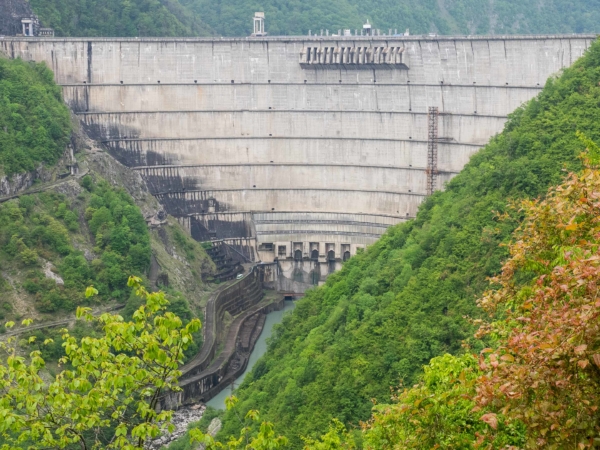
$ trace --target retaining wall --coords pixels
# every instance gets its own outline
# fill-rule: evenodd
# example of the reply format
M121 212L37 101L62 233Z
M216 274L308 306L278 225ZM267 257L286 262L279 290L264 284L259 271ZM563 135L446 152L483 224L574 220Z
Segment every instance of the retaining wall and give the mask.
M183 380L201 372L207 368L213 360L219 344L216 339L224 333L223 314L227 312L234 316L258 303L262 297L262 286L257 268L253 268L244 278L220 290L210 298L205 309L204 325L204 339L201 351L181 368L182 375L179 380Z

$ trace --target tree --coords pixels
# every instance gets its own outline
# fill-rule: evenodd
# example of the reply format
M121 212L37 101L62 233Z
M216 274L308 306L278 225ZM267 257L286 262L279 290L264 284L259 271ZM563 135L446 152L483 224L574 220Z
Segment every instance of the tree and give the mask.
M482 325L478 334L498 336L500 345L480 359L480 367L485 373L479 378L476 399L480 410L488 411L485 418L491 426L491 436L496 432L498 419L493 411L499 411L523 422L527 428L527 448L595 448L600 442L600 173L597 164L597 146L586 142L592 150L592 159L585 157L586 167L581 174L571 173L564 183L551 190L545 201L524 201L522 208L525 217L510 248L511 255L500 275L492 280L499 289L488 290L479 304L490 313L504 316L502 320Z
M60 359L61 372L49 383L45 382L41 373L45 363L39 350L31 352L28 359L19 355L14 345L14 338L0 344L0 350L6 353L6 362L0 365L0 440L3 450L21 449L23 444L32 449L44 448L119 449L141 449L146 441L157 436L163 429L171 429L171 411L157 411L160 398L166 391L176 391L180 365L186 348L192 343L192 334L201 327L199 319L190 320L185 327L176 315L165 311L168 304L163 292L149 293L144 289L139 278L130 276L128 285L146 302L136 310L131 321L125 322L121 316L106 313L98 317L92 316L89 308L78 308L76 317L98 324L104 331L100 338L84 337L79 340L69 334L68 330L62 330L63 345L66 356ZM86 292L86 298L98 293L91 286ZM24 325L31 325L31 320L25 320ZM53 340L47 339L44 344L51 344ZM9 328L15 324L10 322L5 325ZM33 335L29 342L36 341Z

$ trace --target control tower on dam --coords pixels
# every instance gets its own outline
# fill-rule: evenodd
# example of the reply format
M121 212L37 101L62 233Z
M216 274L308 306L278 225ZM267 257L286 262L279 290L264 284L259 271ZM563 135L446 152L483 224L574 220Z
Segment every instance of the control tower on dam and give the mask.
M389 226L415 216L419 204L434 190L441 189L492 136L502 130L509 113L539 93L547 78L572 64L590 45L595 35L469 37L414 36L327 36L200 39L146 38L6 38L0 41L0 49L9 56L48 62L64 92L64 97L89 132L125 165L140 171L167 212L177 217L197 240L223 239L239 254L256 261L277 261L279 272L292 283L316 284L359 249L373 243Z

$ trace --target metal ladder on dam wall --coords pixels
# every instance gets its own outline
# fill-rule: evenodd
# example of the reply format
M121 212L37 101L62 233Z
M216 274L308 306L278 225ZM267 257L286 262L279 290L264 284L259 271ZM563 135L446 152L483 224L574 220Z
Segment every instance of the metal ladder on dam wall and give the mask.
M428 147L427 160L427 167L426 171L427 175L427 194L428 196L433 194L437 187L438 167L438 143L439 139L438 134L438 128L439 112L438 107L429 107L428 112L428 139L427 143Z

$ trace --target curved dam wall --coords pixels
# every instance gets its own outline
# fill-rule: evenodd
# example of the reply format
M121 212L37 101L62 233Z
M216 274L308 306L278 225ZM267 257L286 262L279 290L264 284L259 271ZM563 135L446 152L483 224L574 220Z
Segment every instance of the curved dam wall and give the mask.
M429 107L437 107L437 172L434 187L441 190L479 148L503 128L509 114L540 91L548 77L571 65L589 46L596 35L559 36L395 37L281 37L201 39L146 38L140 39L79 38L67 39L8 38L0 41L0 49L9 56L48 62L64 92L65 99L93 137L104 142L111 153L125 164L142 172L157 199L200 240L222 239L263 263L277 260L278 273L298 283L318 283L358 249L375 241L389 226L415 216L418 207L428 192ZM325 264L322 276L315 276L314 264Z

